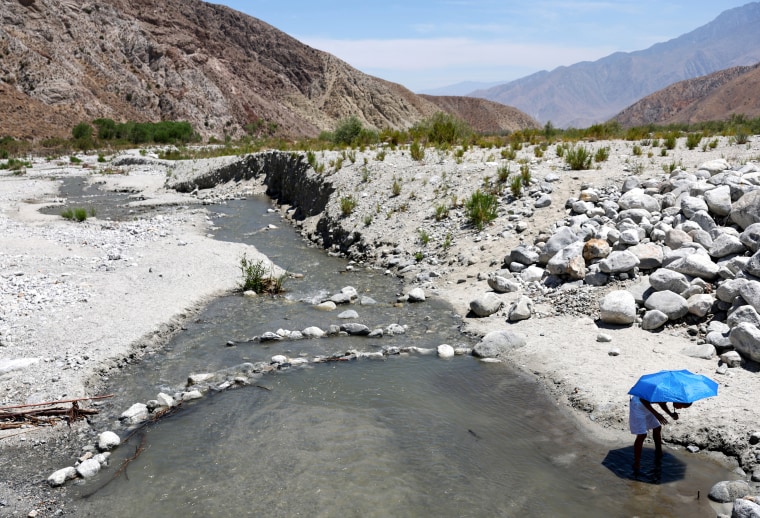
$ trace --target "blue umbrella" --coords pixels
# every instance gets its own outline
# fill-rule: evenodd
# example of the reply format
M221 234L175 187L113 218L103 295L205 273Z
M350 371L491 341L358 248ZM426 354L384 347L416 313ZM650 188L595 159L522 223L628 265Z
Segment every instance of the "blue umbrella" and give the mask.
M687 370L664 370L656 373L643 375L629 391L628 394L636 396L651 402L666 402L691 403L700 399L717 395L718 385L715 381L703 375L695 374Z

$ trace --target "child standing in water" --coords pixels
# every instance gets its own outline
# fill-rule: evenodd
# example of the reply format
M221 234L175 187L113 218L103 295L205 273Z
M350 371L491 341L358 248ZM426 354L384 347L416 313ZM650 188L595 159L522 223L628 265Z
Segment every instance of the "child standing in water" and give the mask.
M634 446L634 460L633 467L634 473L639 473L643 444L647 436L648 430L652 430L653 438L655 445L655 458L657 462L663 457L662 448L661 425L667 424L667 419L652 406L653 403L633 395L630 400L629 413L629 424L631 433L636 435ZM656 402L659 407L674 420L678 420L679 416L676 410L689 407L692 403L673 403L673 412L669 409L666 402Z

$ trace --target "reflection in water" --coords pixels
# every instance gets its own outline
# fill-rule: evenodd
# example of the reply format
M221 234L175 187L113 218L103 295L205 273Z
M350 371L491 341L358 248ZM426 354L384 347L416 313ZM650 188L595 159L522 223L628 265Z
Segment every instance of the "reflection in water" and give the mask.
M505 364L484 364L469 356L443 360L431 355L313 365L267 375L258 385L220 393L186 405L174 416L149 427L114 452L110 468L74 490L90 497L75 501L78 516L313 516L401 517L426 516L715 516L706 498L696 499L698 490L705 496L714 482L726 477L723 469L678 452L671 456L683 468L676 478L652 485L617 475L627 455L591 441L536 384ZM376 271L345 272L345 263L307 246L287 227L260 232L278 216L266 213L265 199L218 206L226 216L218 219L217 238L247 240L290 270L306 273L304 280L289 282L287 299L224 297L214 302L159 354L111 381L118 396L104 406L115 412L181 385L188 373L213 370L248 361L262 361L276 354L308 357L353 349L378 350L384 346L414 343L423 348L465 342L448 307L434 298L421 305L393 306L400 284ZM378 301L375 306L352 306L369 327L398 323L409 325L408 334L378 339L347 337L266 344L246 340L266 331L339 323L335 314L315 312L305 300L321 292L336 291L349 284ZM120 473L117 466L134 456Z

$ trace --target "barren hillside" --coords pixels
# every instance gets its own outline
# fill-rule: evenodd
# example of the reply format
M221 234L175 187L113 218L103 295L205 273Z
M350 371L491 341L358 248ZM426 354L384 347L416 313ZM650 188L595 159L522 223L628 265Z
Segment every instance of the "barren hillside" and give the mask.
M403 128L440 110L435 104L398 85L362 73L329 54L307 46L266 23L226 7L195 0L103 0L98 2L62 0L0 0L0 126L2 135L33 138L69 135L71 127L80 121L106 117L119 121L187 120L205 136L241 135L248 124L292 136L312 136L334 128L336 121L354 114L369 126Z
M488 100L461 96L442 96L420 95L425 99L435 104L440 110L450 113L463 120L467 121L474 130L484 133L497 133L505 130L514 131L525 128L533 128L539 126L538 122L523 112L512 107Z
M625 127L653 124L694 123L715 120L724 120L735 114L742 114L751 118L760 117L760 98L757 94L760 83L760 64L747 67L735 67L697 78L679 82L646 97L630 106L613 118Z

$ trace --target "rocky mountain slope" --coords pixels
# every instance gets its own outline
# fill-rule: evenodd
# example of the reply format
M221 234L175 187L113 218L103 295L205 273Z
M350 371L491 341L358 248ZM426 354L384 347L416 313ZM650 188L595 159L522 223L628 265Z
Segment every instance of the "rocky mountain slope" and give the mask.
M657 44L645 50L627 53L619 52L593 62L583 62L550 71L543 71L500 86L474 92L469 94L514 106L542 122L551 121L558 127L586 127L593 123L607 120L626 107L645 96L676 82L700 76L731 67L752 65L760 61L760 35L754 28L760 20L760 2L754 2L724 12L711 22L691 32L666 42Z
M203 136L239 136L252 127L291 136L314 136L323 130L332 130L339 119L356 114L367 126L404 128L440 110L438 105L398 85L362 73L333 56L307 46L266 23L226 7L196 0L155 2L148 0L111 0L76 2L69 0L0 0L0 126L3 135L28 138L67 136L76 122L102 117L137 121L188 120Z
M646 125L650 123L664 125L679 123L694 123L715 120L726 120L734 114L742 114L751 118L760 117L760 99L756 94L760 85L760 64L746 67L734 67L697 78L675 83L638 101L618 114L613 119L625 127Z
M520 129L538 127L539 125L536 120L516 108L488 100L462 96L433 96L424 94L420 97L433 103L442 111L450 113L459 118L468 122L474 130L484 133L496 133L504 131L516 131Z

